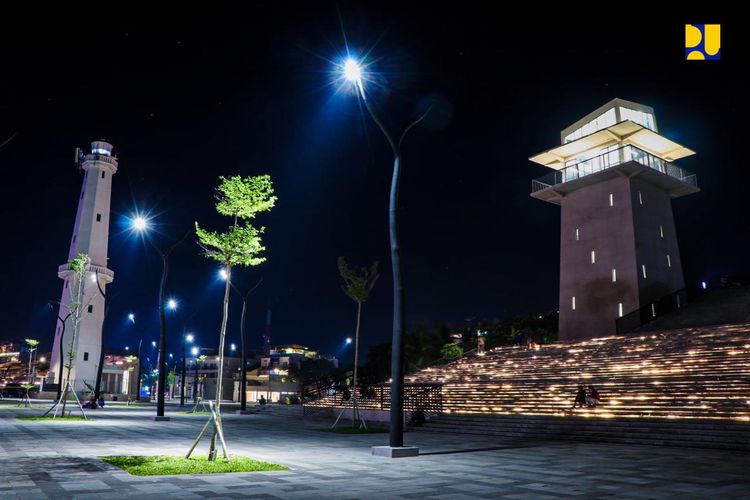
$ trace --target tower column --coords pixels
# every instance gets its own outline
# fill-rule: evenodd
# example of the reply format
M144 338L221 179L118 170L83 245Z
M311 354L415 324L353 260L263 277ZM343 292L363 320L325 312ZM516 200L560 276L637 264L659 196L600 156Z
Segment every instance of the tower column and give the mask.
M105 141L96 141L91 144L91 153L81 157L81 167L84 174L75 223L68 254L68 261L85 252L90 259L84 279L82 307L78 333L72 350L76 353L70 377L73 390L85 390L87 384L94 386L101 350L101 334L104 317L105 301L98 289L97 278L103 290L114 278L114 272L108 268L108 243L112 178L118 168L117 158L112 155L113 146ZM73 324L69 316L64 329L62 357L60 351L60 337L63 333L63 327L58 323L55 330L54 344L50 362L50 370L54 382L58 382L61 371L66 375L64 366L67 362L73 336ZM61 319L69 315L72 302L73 274L67 263L58 267L58 275L63 281L59 312Z

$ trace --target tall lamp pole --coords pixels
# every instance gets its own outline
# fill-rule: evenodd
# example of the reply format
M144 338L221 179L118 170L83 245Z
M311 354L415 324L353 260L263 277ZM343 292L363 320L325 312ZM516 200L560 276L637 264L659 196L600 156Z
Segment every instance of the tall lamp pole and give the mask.
M339 68L343 78L351 83L364 104L367 111L389 143L393 154L393 167L389 203L389 230L393 283L393 317L391 375L391 395L389 449L380 450L374 449L373 453L384 454L391 456L406 456L419 453L416 448L394 452L393 448L403 448L403 395L404 391L403 348L404 318L404 289L401 268L398 223L397 213L401 170L402 170L401 153L401 146L408 132L424 119L429 110L408 125L396 141L381 121L365 91L364 84L366 76L360 63L352 58L348 58Z
M162 261L162 274L160 282L159 295L159 306L160 328L159 353L157 361L158 371L157 415L154 420L170 420L164 415L165 405L164 393L163 389L166 385L166 356L167 346L166 305L164 298L168 273L168 260L171 253L188 235L189 231L180 239L165 249L158 247L148 233L148 222L143 216L137 216L132 219L132 228L136 231L145 235L146 239L149 243L159 255Z

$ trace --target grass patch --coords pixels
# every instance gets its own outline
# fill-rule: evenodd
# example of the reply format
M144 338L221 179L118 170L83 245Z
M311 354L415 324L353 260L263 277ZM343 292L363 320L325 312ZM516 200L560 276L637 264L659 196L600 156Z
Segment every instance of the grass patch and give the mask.
M78 415L72 416L64 416L66 417L57 416L55 419L51 416L21 416L16 418L20 420L32 421L49 420L49 421L53 420L57 421L58 420L70 421L71 420L82 420L80 421L86 420L86 418Z
M382 427L369 427L365 429L357 427L337 427L335 428L327 428L313 429L322 432L326 432L338 434L373 434L388 433L390 429Z
M45 409L50 407L48 406L33 405L31 406L21 406L5 404L0 404L0 409L16 409L14 410L24 409L28 410L35 409Z
M194 457L187 459L183 457L167 456L107 456L100 458L105 462L120 468L133 475L143 476L191 474L205 474L239 472L270 471L281 471L288 470L287 466L256 460L246 457L231 455L231 463L226 462L222 457L213 462L209 462L207 457Z

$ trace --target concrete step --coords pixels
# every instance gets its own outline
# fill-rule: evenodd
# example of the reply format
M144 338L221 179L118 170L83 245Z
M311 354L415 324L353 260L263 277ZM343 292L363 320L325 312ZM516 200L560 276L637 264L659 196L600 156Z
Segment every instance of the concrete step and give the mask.
M702 421L631 419L593 419L569 417L564 418L504 417L500 416L476 417L464 417L452 415L442 415L431 419L422 427L417 429L421 431L474 435L496 436L517 439L546 439L635 444L723 449L750 452L750 424L738 423L720 420Z

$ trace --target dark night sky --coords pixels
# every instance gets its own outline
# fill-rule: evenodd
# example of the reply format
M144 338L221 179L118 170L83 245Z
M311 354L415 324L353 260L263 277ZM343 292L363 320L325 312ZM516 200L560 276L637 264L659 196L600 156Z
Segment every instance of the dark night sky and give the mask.
M235 273L243 286L265 280L251 300L249 327L250 347L259 347L267 303L273 306L273 343L298 342L340 355L342 341L353 329L355 306L340 290L335 258L342 254L356 262L381 261L382 277L364 311L363 335L365 345L390 338L391 299L387 233L387 200L391 169L389 147L369 119L363 121L356 99L331 87L328 59L342 56L341 17L353 52L372 50L373 69L381 72L385 90L372 94L391 127L401 128L429 102L438 102L431 120L406 140L401 219L409 324L462 323L465 318L488 319L557 308L559 208L529 198L530 180L546 172L526 158L559 143L559 131L614 96L654 106L661 133L699 152L678 164L696 172L702 192L673 202L687 282L747 269L750 232L745 199L750 176L743 153L748 113L745 45L739 43L750 27L746 15L689 14L661 17L602 11L594 18L548 12L549 19L498 13L479 4L441 8L435 2L404 5L310 2L303 7L281 1L236 4L212 3L210 8L155 8L126 3L104 10L103 3L4 13L0 21L3 63L0 81L0 141L17 131L17 137L0 151L0 208L4 222L0 338L52 338L55 318L45 301L59 297L62 284L55 271L66 259L81 181L72 161L74 148L102 137L114 142L121 163L113 186L110 267L115 270L107 343L115 349L134 342L125 315L133 310L148 340L157 338L157 290L161 264L152 250L121 227L132 209L151 210L163 234L177 236L198 220L219 229L221 221L213 212L213 190L219 175L270 173L279 197L278 207L258 219L266 227L267 263ZM197 314L190 324L201 346L216 346L222 287L216 276L217 265L200 257L192 236L173 256L168 290L181 301L178 318ZM722 22L722 61L684 61L684 23ZM238 342L239 307L234 301L229 340ZM180 321L172 319L171 347L176 345Z

